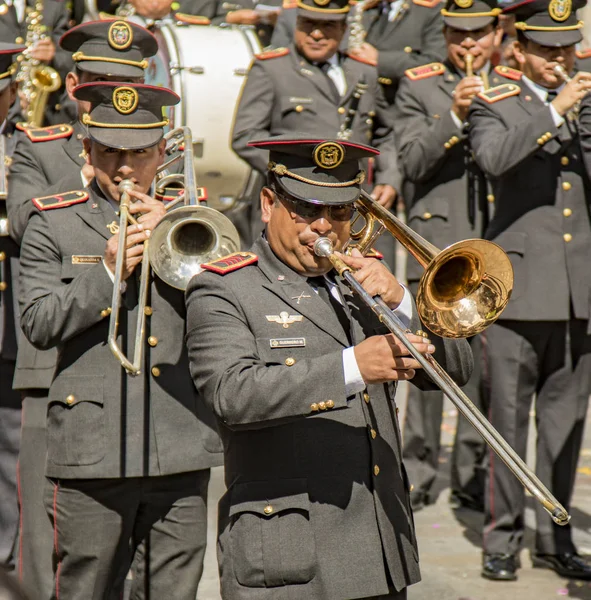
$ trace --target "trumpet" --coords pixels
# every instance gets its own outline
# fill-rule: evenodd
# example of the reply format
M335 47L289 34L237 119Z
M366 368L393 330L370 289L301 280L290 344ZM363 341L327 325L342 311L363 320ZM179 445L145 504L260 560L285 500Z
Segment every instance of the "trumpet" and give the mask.
M474 74L473 68L473 64L474 56L469 52L464 56L465 68L465 72L467 77L472 77Z
M168 285L180 290L185 290L191 277L201 271L201 264L239 250L239 234L229 219L214 209L199 205L200 200L195 178L192 134L188 127L182 127L165 134L167 145L173 145L181 138L184 144L184 194L166 207L167 213L158 224L144 243L139 287L138 316L136 327L133 360L128 359L117 341L127 240L127 227L138 223L129 211L131 203L130 191L134 189L132 180L124 180L119 183L120 199L119 243L117 251L108 338L108 345L116 358L129 374L134 376L140 374L143 362L143 348L145 344L145 330L146 316L150 312L147 306L150 274L151 270ZM185 206L175 208L181 200Z
M519 456L462 391L447 373L431 355L422 355L405 336L409 332L397 316L387 305L380 296L371 296L355 278L351 268L334 253L332 242L327 237L321 237L314 243L314 251L317 256L326 257L348 285L376 315L379 319L402 343L436 384L448 397L519 480L542 505L551 516L554 522L559 525L566 525L570 519L570 515Z
M553 68L554 73L562 80L566 83L570 82L572 79L566 70L561 64L557 63ZM575 103L573 107L568 111L567 116L572 120L577 119L580 107L580 100Z

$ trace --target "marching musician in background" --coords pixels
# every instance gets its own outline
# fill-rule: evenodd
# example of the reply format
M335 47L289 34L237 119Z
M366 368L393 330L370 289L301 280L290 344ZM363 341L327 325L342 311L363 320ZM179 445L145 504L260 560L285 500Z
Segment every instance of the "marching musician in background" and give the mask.
M497 22L501 11L495 0L475 0L467 3L448 0L443 12L447 57L445 63L430 63L407 71L396 96L394 121L399 161L404 176L403 193L408 211L409 226L440 249L460 240L483 237L492 205L483 173L473 162L467 137L466 124L469 107L476 93L505 81L503 74L510 74L506 67L492 70L491 57L500 42L502 32ZM422 392L413 387L410 391L405 420L403 457L414 487L411 497L414 510L435 501L432 490L438 471L443 402L442 392ZM482 510L484 476L480 464L485 454L484 443L467 421L459 415L451 468L451 492L454 503ZM409 260L407 264L407 280L415 294L423 271L417 261ZM477 366L465 393L480 406L480 371ZM472 340L475 357L479 355L479 342Z
M469 107L470 141L476 162L492 181L495 198L495 214L486 230L486 238L499 244L510 255L515 274L515 285L510 302L498 321L483 334L486 370L490 392L490 421L512 447L525 457L530 408L534 393L537 431L536 473L568 511L571 499L591 386L591 337L588 333L591 285L591 228L589 216L589 181L581 155L577 114L578 104L591 89L591 74L581 71L574 75L575 46L582 38L575 10L585 3L559 0L535 0L514 5L518 37L514 52L522 72L512 81L479 93ZM495 580L515 580L524 536L525 493L506 466L491 454L486 484L482 576ZM535 550L532 559L534 567L552 569L562 577L591 580L591 566L578 555L572 539L572 527L555 525L538 505Z
M138 84L95 83L78 86L73 95L92 106L84 118L89 130L83 144L96 176L89 187L32 200L37 209L26 230L21 249L21 326L36 348L59 348L57 371L49 393L45 503L54 531L55 598L82 600L119 597L133 561L134 575L130 598L194 600L202 571L206 540L209 467L221 464L221 446L212 416L198 397L191 381L185 344L185 311L183 294L155 277L149 284L150 306L141 307L147 316L147 348L140 374L133 378L120 367L106 342L115 271L121 272L125 287L122 298L126 311L121 316L124 343L132 343L138 311L137 267L142 263L143 244L166 212L162 203L147 195L165 152L163 107L178 104L179 98L171 90ZM119 184L123 179L133 182L131 212L139 223L128 227L124 262L115 264L119 239L117 211L120 197Z
M0 222L0 568L12 569L15 565L14 549L18 525L17 480L17 461L19 449L21 414L20 394L12 389L17 349L17 299L14 295L12 283L13 272L18 254L18 247L8 234L9 227L6 212L7 175L14 146L14 135L15 123L8 119L9 110L16 99L17 85L14 79L17 65L16 56L25 48L0 42Z
M20 456L20 504L21 512L19 577L33 600L47 600L51 593L53 579L51 559L53 532L43 504L43 491L45 479L44 458L46 454L46 420L48 391L56 371L57 352L55 348L43 351L34 348L20 331L14 385L22 394L23 411ZM93 178L93 170L86 160L83 145L84 127L77 117L71 124L32 129L19 132L11 168L10 187L7 204L12 236L19 245L30 217L37 210L30 199L35 196L49 194L54 186L56 192L84 187ZM66 76L66 86L70 95L77 84L103 80L142 81L144 73L144 59L157 51L157 44L153 36L142 27L117 21L88 22L70 30L59 42L76 56L76 67ZM75 100L79 117L89 110L88 102Z
M386 208L392 207L401 182L397 164L391 116L374 66L337 51L346 30L346 18L349 8L347 0L331 0L321 5L314 0L302 0L298 12L294 46L289 49L271 50L259 55L251 68L238 105L232 138L232 146L236 153L262 174L267 171L268 150L249 146L249 140L280 134L308 132L316 136L333 137L339 136L354 142L372 142L380 151L372 181L373 197ZM253 227L260 229L257 198L253 207Z
M410 380L421 386L433 386L401 344L332 271L331 262L314 254L313 246L318 237L328 237L339 251L350 236L350 220L363 178L359 160L376 155L377 150L355 142L328 140L311 135L294 139L285 135L251 144L270 153L267 186L261 191L261 210L266 233L247 251L204 265L205 271L192 279L187 290L187 335L191 372L198 390L216 414L224 442L227 492L219 504L219 562L223 600L272 600L276 598L304 598L311 600L364 598L405 599L407 587L420 579L417 548L408 494L408 483L402 462L395 395L397 381ZM412 297L380 261L358 255L342 259L357 270L356 277L370 294L378 294L413 332L421 326ZM434 353L460 385L468 379L472 367L469 345L463 340L428 339L408 334L418 351Z

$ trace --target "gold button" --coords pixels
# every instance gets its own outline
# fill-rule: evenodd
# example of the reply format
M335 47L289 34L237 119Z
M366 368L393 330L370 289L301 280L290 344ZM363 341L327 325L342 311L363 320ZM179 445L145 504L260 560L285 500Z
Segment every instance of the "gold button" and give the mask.
M260 28L257 32L257 34L261 37L265 35L265 30L261 29Z
M563 166L567 166L569 163L569 158L566 156L562 156L561 159L561 163Z
M495 200L495 198L493 194L488 194L487 196L487 200L489 203L493 203Z
M370 432L372 439L375 439L377 436L377 432L373 429L371 429Z
M429 212L424 212L422 216L423 219L428 220L432 218L432 214Z
M570 182L565 181L565 182L562 183L562 187L564 191L568 191L570 190L572 186Z
M335 404L334 401L329 399L329 400L326 401L326 405L327 409L331 409L334 408Z
M24 56L21 54L19 54L16 58L17 62L19 62L19 63L23 61L24 60Z
M368 116L374 118L376 114L375 111L369 111L368 114Z
M414 484L410 484L409 487L409 491L412 492L414 491Z
M66 403L69 405L73 404L76 401L75 396L70 394L66 398Z
M378 80L379 83L383 85L390 85L392 84L392 80L389 78L383 77L379 77Z
M272 506L273 505L268 504L270 505L265 506L263 510L263 512L267 515L269 515L273 513L274 509Z
M572 235L568 233L567 233L563 235L563 237L564 241L568 243L569 242L572 240Z
M151 307L147 306L144 309L144 314L147 316L151 316L153 312L153 310Z
M439 114L433 114L433 118L435 119L439 119L441 118Z
M317 412L319 409L319 407L317 403L314 403L310 405L310 410L313 412Z
M0 282L0 292L4 292L7 288L8 286L6 282Z
M572 209L568 208L565 208L563 211L564 218L565 217L570 217L572 214Z
M451 148L451 144L449 142L445 142L444 144L444 148L446 149L450 149Z
M285 365L288 366L293 366L296 362L296 361L293 357L289 357L285 359Z
M537 144L539 145L543 145L545 142L541 137L537 139Z
M412 47L408 46L407 45L404 49L404 52L407 53L411 53L412 51Z
M299 113L301 113L304 109L305 108L301 105L298 105L295 107L295 111Z
M552 135L550 132L546 132L543 136L547 138L547 140L551 139Z
M161 373L160 369L157 367L152 367L151 372L154 377L159 377Z
M339 114L345 114L346 110L344 107L339 107L337 110Z
M157 346L158 342L158 338L154 336L150 336L147 341L148 341L148 344L153 347Z
M327 407L325 402L323 401L319 403L318 404L319 409L323 411L326 410Z
M16 38L15 41L18 44L22 44L24 41L24 39L20 36Z
M370 401L370 397L369 394L365 393L363 394L363 398L367 405Z
M105 318L110 315L111 311L111 309L109 308L105 309L103 309L100 313L101 317L104 318Z
M455 143L459 142L459 138L456 136L452 136L451 140L450 141L455 144Z
M375 476L377 476L379 474L380 470L378 465L375 465L373 471Z
M5 252L0 252L0 262L4 261L6 257L6 256Z

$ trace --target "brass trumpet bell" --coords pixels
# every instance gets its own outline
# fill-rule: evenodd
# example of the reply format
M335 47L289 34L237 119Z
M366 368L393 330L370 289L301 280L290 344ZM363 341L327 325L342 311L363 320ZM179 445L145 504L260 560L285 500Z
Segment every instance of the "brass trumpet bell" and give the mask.
M202 270L200 265L240 250L240 242L238 234L230 220L217 210L208 207L191 205L176 208L167 214L153 231L150 238L149 255L149 262L156 275L166 283L176 289L185 290L191 278Z

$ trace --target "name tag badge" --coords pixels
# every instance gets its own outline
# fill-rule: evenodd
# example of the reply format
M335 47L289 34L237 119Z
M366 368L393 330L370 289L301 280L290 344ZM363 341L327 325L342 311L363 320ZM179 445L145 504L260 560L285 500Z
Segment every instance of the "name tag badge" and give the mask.
M102 261L103 256L89 255L73 255L72 258L72 264L96 264Z
M302 97L293 97L293 96L289 98L290 103L301 104L310 104L314 101L313 100L312 98Z
M286 348L305 347L306 343L305 338L301 337L302 338L278 338L270 340L270 348Z

